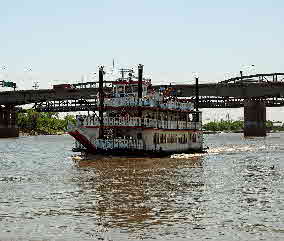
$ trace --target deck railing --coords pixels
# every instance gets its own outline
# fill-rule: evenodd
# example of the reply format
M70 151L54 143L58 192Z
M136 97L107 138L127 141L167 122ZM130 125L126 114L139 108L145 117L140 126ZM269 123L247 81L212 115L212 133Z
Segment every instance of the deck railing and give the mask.
M186 103L175 101L169 101L165 102L161 100L143 98L131 97L121 97L119 98L106 98L104 101L104 106L107 107L116 107L127 106L132 107L136 106L153 107L158 107L164 109L171 109L186 110L190 110L190 111L194 109L194 104L191 102L186 102Z
M106 126L115 126L136 127L152 128L171 129L201 129L201 122L192 122L180 121L160 120L148 118L130 117L123 118L125 117L105 117L103 122L105 127ZM97 117L92 116L88 116L84 118L82 122L78 121L79 125L78 128L80 125L87 126L100 126L99 118ZM79 118L81 117L76 117Z
M132 139L97 139L94 142L94 146L95 144L96 148L105 150L122 149L129 149L144 150L145 148L142 140Z
M79 142L76 140L75 139L74 147L72 149L73 151L78 152L84 150L85 150L87 149L83 146L85 145L83 145Z
M118 149L116 150L131 150L156 151L160 151L164 148L163 144L150 144L146 145L143 141L144 140L132 139L97 139L93 141L93 143L97 149L101 149L105 151ZM178 151L184 150L188 148L188 144L177 144L175 148Z

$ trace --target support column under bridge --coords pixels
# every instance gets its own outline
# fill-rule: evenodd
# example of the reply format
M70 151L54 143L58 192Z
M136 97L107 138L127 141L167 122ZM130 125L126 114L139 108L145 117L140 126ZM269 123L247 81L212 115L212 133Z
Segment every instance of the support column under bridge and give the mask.
M19 136L19 130L16 124L16 111L15 107L11 106L1 107L0 105L0 138L17 137Z
M258 136L263 137L261 136L266 136L266 107L264 102L260 100L246 100L244 103L244 136Z

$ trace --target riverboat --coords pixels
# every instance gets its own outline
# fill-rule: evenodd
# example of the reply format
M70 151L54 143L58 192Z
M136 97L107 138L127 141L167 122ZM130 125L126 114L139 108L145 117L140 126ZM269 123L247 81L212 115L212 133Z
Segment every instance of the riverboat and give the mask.
M130 156L164 156L177 153L186 153L203 152L202 112L195 109L195 105L193 100L179 97L177 91L169 85L158 89L153 87L150 79L143 78L143 65L139 65L137 78L132 69L120 69L121 76L113 81L103 81L105 72L101 66L99 72L98 93L92 101L97 106L93 115L76 115L76 125L70 125L68 128L68 133L75 138L75 146L72 151L80 151L86 153L107 155ZM105 83L112 84L107 89Z

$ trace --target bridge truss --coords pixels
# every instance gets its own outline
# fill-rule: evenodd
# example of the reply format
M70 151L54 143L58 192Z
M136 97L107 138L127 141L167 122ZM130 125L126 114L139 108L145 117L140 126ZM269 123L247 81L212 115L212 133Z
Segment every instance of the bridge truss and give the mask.
M79 98L81 99L68 100L64 100L41 102L35 103L33 107L36 111L43 112L65 112L88 111L99 111L99 105L97 99L91 99ZM246 98L234 97L225 97L199 96L199 108L239 108L244 106L244 102L249 99ZM249 98L250 101L254 99L259 101L263 101L267 107L279 107L284 106L284 97L265 97ZM194 98L191 99L194 101Z
M219 84L234 83L267 83L284 82L284 73L268 73L266 74L256 74L244 76L240 76L232 78L230 78L226 80L218 82Z
M230 97L211 97L213 96L208 97L203 96L198 98L200 102L199 104L200 108L237 108L244 107L244 102L248 100L256 100L264 102L266 107L279 107L284 106L284 97L264 97L250 98Z

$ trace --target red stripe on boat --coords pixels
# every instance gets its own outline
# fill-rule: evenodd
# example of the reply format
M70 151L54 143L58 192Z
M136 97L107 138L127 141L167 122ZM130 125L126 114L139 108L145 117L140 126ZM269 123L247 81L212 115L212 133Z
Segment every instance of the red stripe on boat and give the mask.
M82 135L79 131L75 130L77 131L69 132L68 133L73 137L86 148L87 148L88 151L95 152L96 150L95 144L94 146L84 135Z

